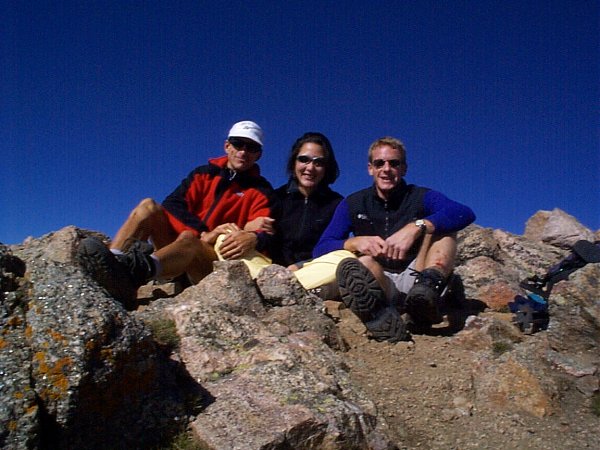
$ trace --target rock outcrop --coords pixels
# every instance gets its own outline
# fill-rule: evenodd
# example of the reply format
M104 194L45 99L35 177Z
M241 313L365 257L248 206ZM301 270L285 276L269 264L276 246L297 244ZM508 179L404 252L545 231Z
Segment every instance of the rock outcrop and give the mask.
M405 445L390 438L389 424L368 395L351 380L344 354L348 345L338 328L348 315L304 291L290 271L278 266L268 267L254 282L241 262L216 262L215 271L201 282L172 297L150 301L133 312L128 312L80 270L74 256L79 240L93 232L70 227L10 248L0 245L0 447L12 449L62 448L158 448L186 429L202 449L392 449ZM568 253L568 245L579 239L594 239L594 234L561 211L540 212L530 219L524 237L472 225L460 233L456 272L463 286L462 319L452 325L453 343L475 353L494 347L496 354L479 356L469 369L474 397L457 403L456 411L469 411L474 405L538 417L559 414L566 401L562 392L570 388L569 402L591 402L599 392L600 264L589 264L555 286L550 297L551 320L547 331L525 336L510 321L479 314L482 310L504 312L509 302L522 293L518 281L535 273L540 274Z

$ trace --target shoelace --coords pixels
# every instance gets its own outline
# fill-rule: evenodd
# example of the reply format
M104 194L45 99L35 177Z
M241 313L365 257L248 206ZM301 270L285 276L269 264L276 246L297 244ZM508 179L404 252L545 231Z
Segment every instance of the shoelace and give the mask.
M444 279L442 278L433 277L423 271L412 270L410 275L416 277L415 281L415 285L418 284L424 284L429 286L437 290L441 290L444 284Z
M154 265L149 258L153 251L153 247L145 241L135 240L131 244L127 251L120 259L128 268L130 273L135 280L140 280L144 281L154 275L155 269Z

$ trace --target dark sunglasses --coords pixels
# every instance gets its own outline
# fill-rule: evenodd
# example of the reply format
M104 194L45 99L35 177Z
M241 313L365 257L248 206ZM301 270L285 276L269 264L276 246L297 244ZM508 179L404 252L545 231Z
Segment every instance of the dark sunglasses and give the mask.
M380 159L376 159L371 162L372 165L376 168L382 168L385 164L386 162L389 163L390 167L395 168L397 168L402 165L402 161L398 159L392 159L388 160Z
M249 153L258 153L263 149L259 144L252 142L245 141L241 139L235 138L228 138L228 142L239 151L244 150Z
M315 167L323 167L327 164L327 159L324 157L312 157L305 155L300 155L296 157L296 160L301 163L307 165L312 162L313 163Z

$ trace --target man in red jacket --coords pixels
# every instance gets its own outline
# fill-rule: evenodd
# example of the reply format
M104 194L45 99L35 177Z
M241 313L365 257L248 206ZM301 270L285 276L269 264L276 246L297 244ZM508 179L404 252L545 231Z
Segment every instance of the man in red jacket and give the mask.
M262 153L263 131L255 122L243 121L233 125L224 144L226 156L210 159L208 164L194 169L170 195L160 204L149 198L141 201L118 231L109 249L97 238L87 238L82 241L77 255L85 270L102 285L110 294L129 308L134 308L137 289L151 279L171 279L186 272L191 282L195 283L212 271L212 262L218 258L213 247L219 234L227 234L218 250L223 259L238 259L255 250L261 251L265 246L266 233L243 231L246 223L262 216L270 216L269 198L272 188L268 181L261 176L257 162ZM146 244L149 239L153 246Z

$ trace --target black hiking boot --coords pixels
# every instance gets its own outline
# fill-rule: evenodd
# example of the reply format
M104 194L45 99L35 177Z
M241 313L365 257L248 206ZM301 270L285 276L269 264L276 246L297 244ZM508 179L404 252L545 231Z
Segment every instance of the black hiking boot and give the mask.
M132 310L137 307L136 296L138 288L151 279L155 272L154 264L150 256L152 250L140 242L134 243L125 254L115 255L97 238L89 237L82 240L78 250L78 258L85 271L103 287L107 290L109 294L124 305L126 309Z
M365 325L369 331L372 338L378 341L382 341L397 342L405 339L407 335L407 331L406 326L398 310L394 307L389 306L379 311L375 319L369 322L365 323Z
M405 338L406 330L404 323L398 311L387 303L384 292L371 272L355 258L346 258L340 263L336 272L336 276L342 301L365 325L374 339L381 341L387 340L392 342L396 342Z
M410 316L412 322L416 325L425 326L442 322L443 318L439 308L440 298L445 285L445 279L441 272L433 268L429 268L417 273L414 285L409 291L406 298L406 311Z

